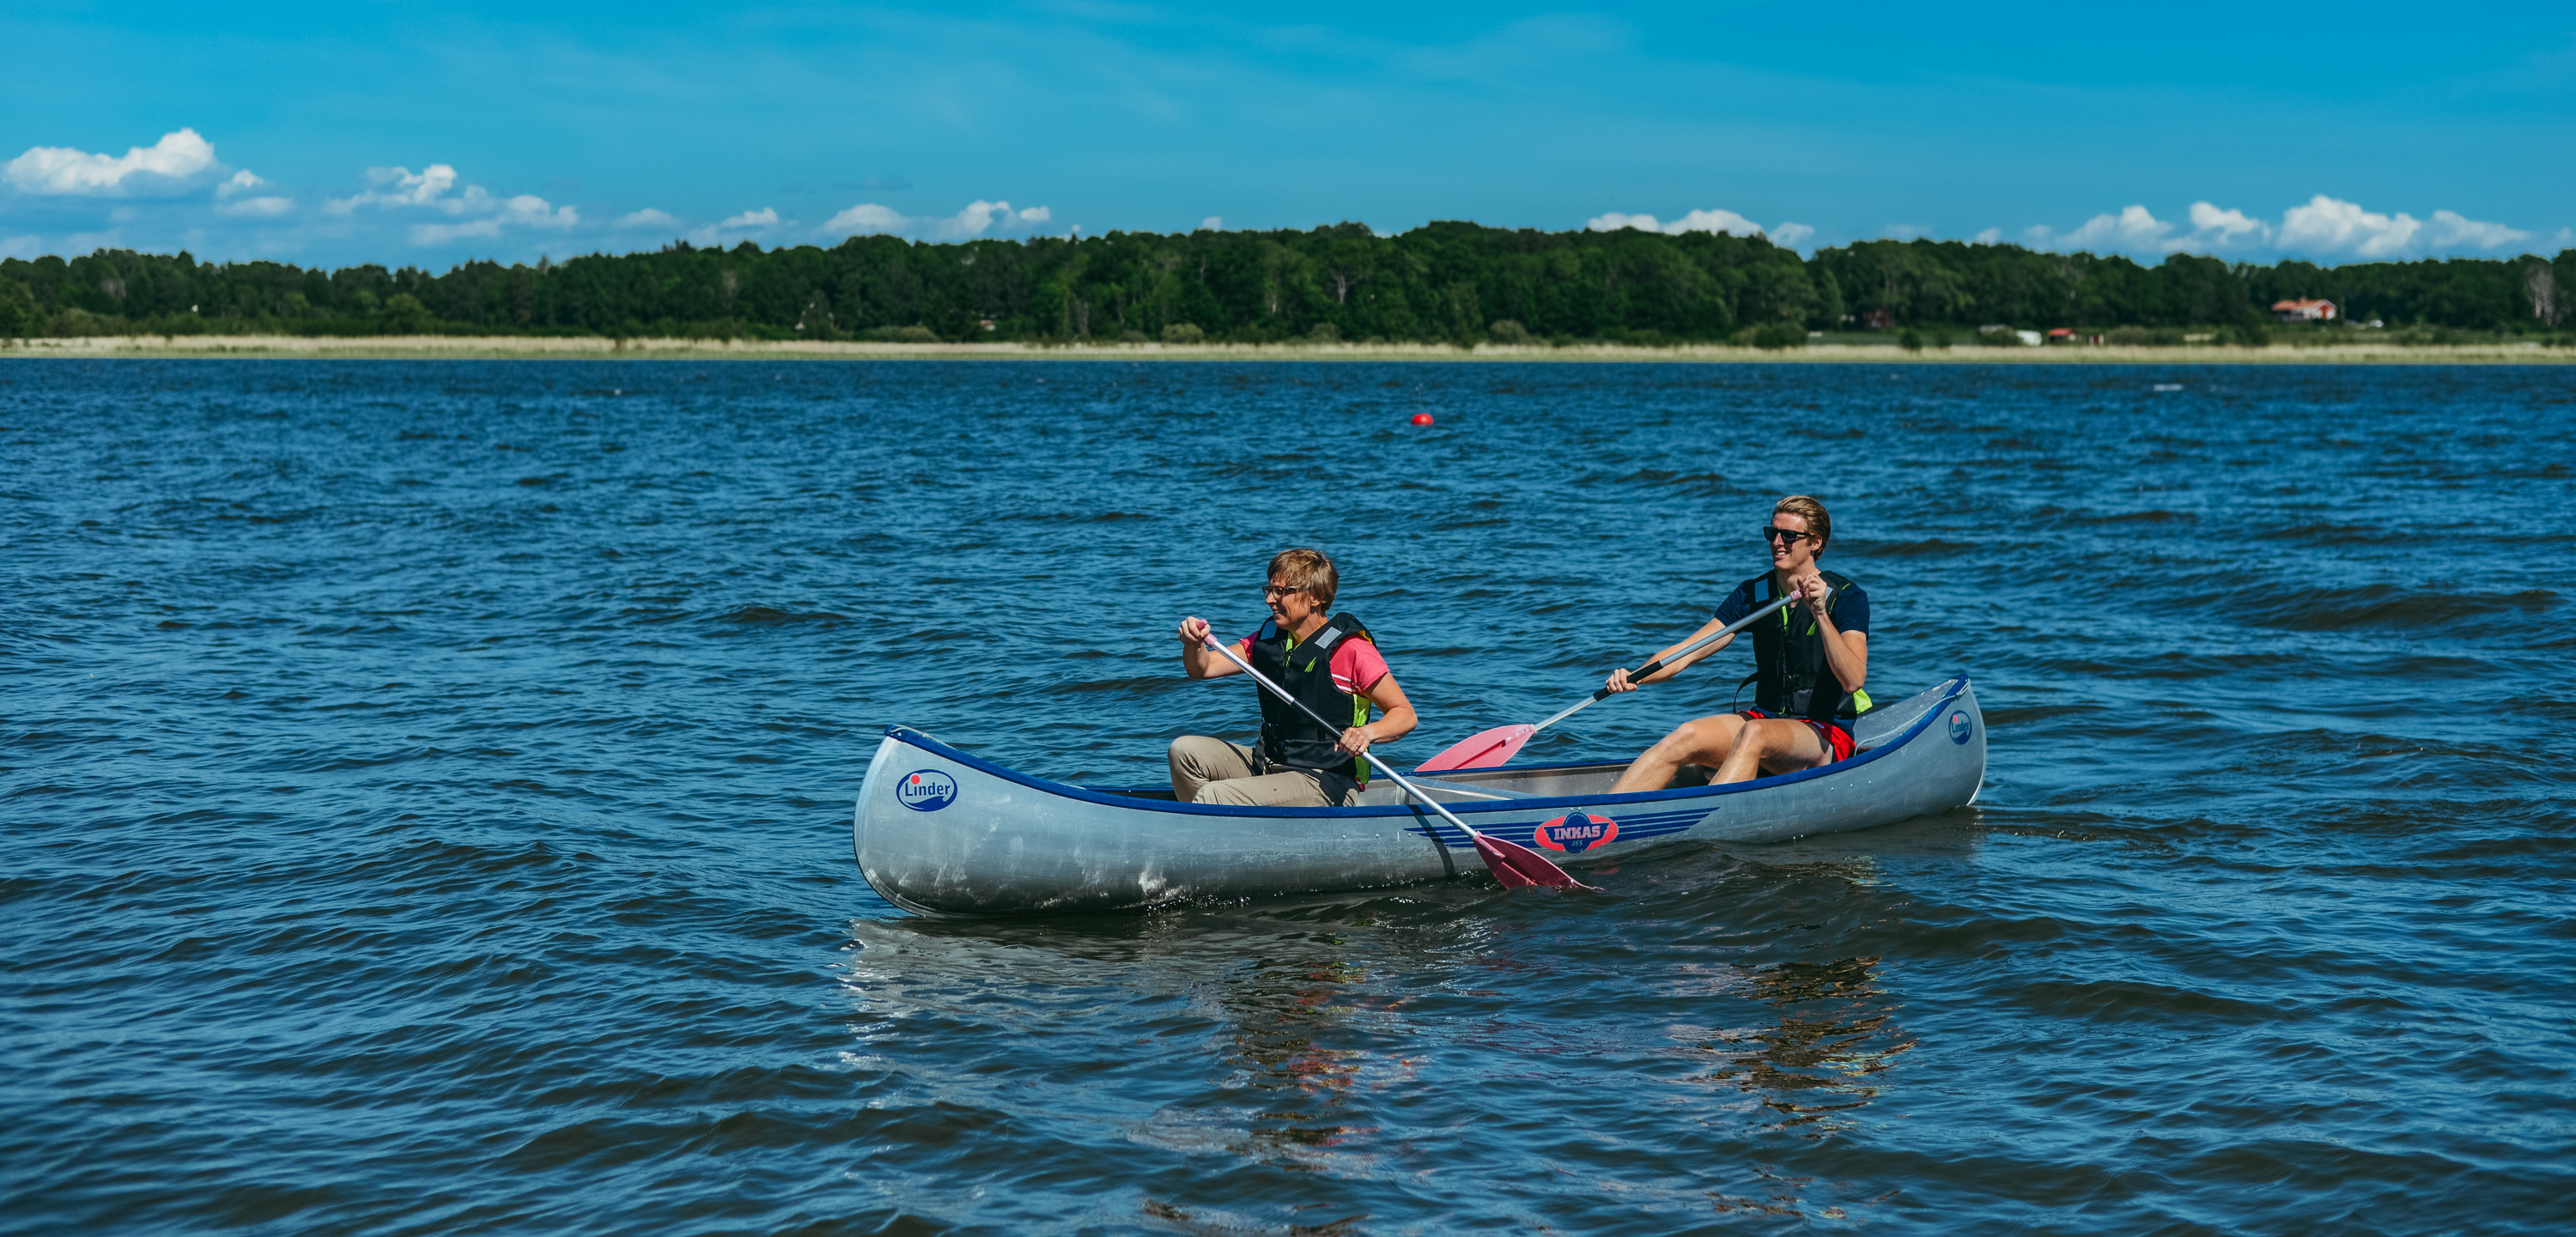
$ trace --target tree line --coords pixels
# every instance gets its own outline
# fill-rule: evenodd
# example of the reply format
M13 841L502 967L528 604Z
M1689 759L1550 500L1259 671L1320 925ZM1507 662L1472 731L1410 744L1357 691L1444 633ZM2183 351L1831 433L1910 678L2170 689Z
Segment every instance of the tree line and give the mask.
M855 237L831 247L693 247L522 264L471 261L443 273L368 264L329 270L265 261L217 263L124 250L0 262L0 338L118 334L465 334L1064 343L1353 341L1659 344L1726 341L1788 347L1815 331L1885 329L1942 339L1994 327L2118 332L2124 342L2181 342L2194 329L2248 344L2269 338L2277 299L2332 299L2353 323L2376 321L2433 342L2460 335L2565 338L2576 299L2576 249L2555 256L2317 265L2299 260L2260 265L2178 253L2150 266L2128 258L1947 241L1868 240L1802 257L1759 236L1516 230L1441 221L1389 237L1352 222L1305 231L1222 231L924 244L886 236Z

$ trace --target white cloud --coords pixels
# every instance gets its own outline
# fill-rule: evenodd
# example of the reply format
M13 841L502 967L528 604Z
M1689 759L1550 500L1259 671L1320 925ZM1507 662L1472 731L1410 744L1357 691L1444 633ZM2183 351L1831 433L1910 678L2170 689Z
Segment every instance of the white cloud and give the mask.
M1702 232L1744 236L1764 236L1781 245L1794 245L1815 234L1811 226L1795 223L1784 223L1768 230L1736 212L1720 209L1694 209L1679 219L1666 223L1652 215L1612 212L1587 220L1586 230L1602 232L1630 229L1676 235L1692 232Z
M2421 222L2402 212L2391 216L2366 211L2357 204L2318 194L2308 204L2288 209L2277 239L2282 249L2322 251L2328 253L2347 251L2362 257L2385 257L2403 252L2422 228Z
M217 187L215 196L219 199L226 199L256 188L266 183L263 179L246 170L237 170L232 176Z
M2146 206L2133 204L2116 214L2098 214L2071 232L2059 234L2044 226L2028 228L2026 235L2034 246L2054 249L2166 254L2228 247L2249 234L2258 239L2270 233L2267 226L2237 210L2222 210L2205 201L2193 203L2188 212L2194 230L2177 236L2178 223L2156 218ZM1978 234L1988 244L2001 237L1999 229Z
M822 228L827 233L841 235L888 233L899 232L910 220L889 208L875 204L860 204L834 215Z
M152 148L132 147L121 157L89 153L67 147L32 147L0 168L10 183L22 192L45 195L110 195L159 184L181 182L218 167L212 145L192 129L185 128L164 135Z
M1764 229L1736 212L1722 210L1694 210L1667 225L1653 215L1612 212L1587 220L1587 230L1602 232L1630 229L1675 235L1695 231L1747 236L1764 235Z
M2141 250L2159 248L2173 224L2156 219L2143 205L2131 205L2115 216L2108 214L2096 215L2076 230L2057 239L2057 243L2063 247Z
M2405 213L2381 214L2326 195L2316 195L2305 204L2288 208L2277 225L2237 209L2223 209L2208 201L2194 201L2188 211L2190 231L2155 217L2144 205L2133 205L2116 214L2098 214L2074 230L2062 234L2042 225L2025 230L2026 243L2036 248L2161 254L2262 251L2376 259L2467 248L2490 250L2531 239L2531 233L2498 223L2477 221L2448 210L2435 210L2428 222ZM2000 229L1988 229L1975 237L1981 243L1996 243L2002 236Z
M746 210L728 217L717 223L700 227L688 233L688 239L702 246L721 246L732 240L746 239L742 233L764 233L781 225L782 219L774 208L765 207L758 210Z
M410 242L417 246L444 245L460 239L498 237L506 227L566 231L581 223L576 206L557 207L536 195L518 195L500 200L480 185L466 184L456 193L461 178L452 165L440 163L415 173L404 167L368 168L367 181L374 187L351 197L325 200L325 212L348 217L362 207L396 210L418 209L436 212L463 222L414 224L410 230Z
M2002 243L2002 230L1998 228L1987 228L1975 234L1972 239L1972 243L1984 245L1992 245Z
M1663 231L1676 235L1691 232L1703 232L1744 236L1765 235L1764 229L1747 218L1727 210L1695 210L1687 213L1683 218L1666 225Z
M2435 210L2432 215L2430 225L2430 245L2436 249L2473 245L2481 249L2489 249L2529 239L2532 234L2499 223L2474 221L2448 210Z
M1223 218L1219 216L1209 216L1202 220L1198 226L1200 230L1217 231L1223 230Z
M820 230L827 236L891 234L931 240L954 241L975 239L996 228L1024 227L1052 221L1051 210L1043 205L1015 211L1007 201L975 201L951 217L908 217L880 204L868 203L858 204L833 216Z
M544 199L531 195L519 195L501 202L499 214L460 224L416 224L411 230L412 244L423 246L446 244L462 237L497 237L504 227L512 226L564 231L577 226L580 221L577 209L573 206L553 207Z
M39 254L41 245L41 236L31 234L0 238L0 257L30 257Z
M636 228L645 227L664 228L677 226L678 220L667 212L653 208L644 208L620 217L615 221L618 228Z
M2269 238L2272 230L2269 225L2234 209L2223 210L2206 201L2197 201L2188 210L2196 236L2209 238L2221 246L2232 245L2241 238L2250 238L2258 242Z
M479 186L468 186L465 193L453 198L445 196L458 183L458 173L451 165L433 164L417 175L402 167L378 167L367 169L366 178L375 188L348 198L328 200L324 208L332 214L349 215L361 206L399 207L414 206L436 208L454 216L490 205L490 195Z

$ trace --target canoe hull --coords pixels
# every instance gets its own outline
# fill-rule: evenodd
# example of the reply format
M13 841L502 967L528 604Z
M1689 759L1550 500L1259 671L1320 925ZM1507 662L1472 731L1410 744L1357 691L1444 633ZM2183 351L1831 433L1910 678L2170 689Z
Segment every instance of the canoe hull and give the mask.
M1172 903L1390 887L1485 873L1467 837L1379 780L1361 806L1345 808L1241 808L1186 804L1042 781L992 764L903 727L892 727L870 762L854 818L854 845L861 872L878 893L901 909L933 917L1130 910ZM1630 795L1605 793L1620 765L1543 766L1442 774L1426 787L1470 824L1576 867L1674 839L1756 843L1869 828L1972 803L1985 773L1985 728L1970 683L1962 676L1864 719L1859 756L1819 769L1722 787L1693 787Z

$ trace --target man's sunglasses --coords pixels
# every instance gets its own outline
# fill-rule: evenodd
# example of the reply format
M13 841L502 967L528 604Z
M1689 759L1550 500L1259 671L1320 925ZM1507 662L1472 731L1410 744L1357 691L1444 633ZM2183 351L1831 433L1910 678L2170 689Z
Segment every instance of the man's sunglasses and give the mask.
M1762 530L1763 537L1766 541L1780 539L1790 542L1812 535L1810 533L1798 530L1791 530L1765 525Z

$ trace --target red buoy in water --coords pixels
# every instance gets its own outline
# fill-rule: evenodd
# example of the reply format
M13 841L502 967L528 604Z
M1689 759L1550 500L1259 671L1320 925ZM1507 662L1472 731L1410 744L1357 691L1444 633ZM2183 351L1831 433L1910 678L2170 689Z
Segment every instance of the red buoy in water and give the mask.
M1411 424L1415 426L1430 426L1434 424L1434 416L1427 412L1415 414L1411 419Z

